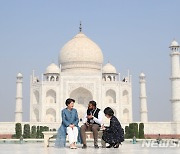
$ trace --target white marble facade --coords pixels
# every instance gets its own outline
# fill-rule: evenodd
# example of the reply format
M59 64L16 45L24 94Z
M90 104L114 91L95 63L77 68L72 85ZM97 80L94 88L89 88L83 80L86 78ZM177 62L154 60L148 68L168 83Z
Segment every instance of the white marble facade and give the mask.
M89 100L95 100L99 108L103 110L106 106L112 107L116 115L121 122L132 122L132 87L131 78L129 74L124 78L120 78L120 73L117 73L116 68L112 64L108 63L105 65L103 65L103 55L100 47L91 40L83 33L79 32L75 37L66 43L60 52L59 57L59 64L57 65L53 63L48 66L46 70L41 79L34 75L34 71L31 77L30 92L30 122L41 122L45 123L54 122L61 122L61 111L65 106L65 100L70 97L76 100L75 107L78 111L80 120L83 116L86 111Z

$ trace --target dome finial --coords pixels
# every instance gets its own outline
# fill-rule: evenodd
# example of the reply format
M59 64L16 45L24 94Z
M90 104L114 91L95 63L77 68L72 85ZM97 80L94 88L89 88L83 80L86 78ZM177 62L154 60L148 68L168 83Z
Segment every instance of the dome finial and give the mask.
M81 25L82 27L81 22L80 20L80 25L79 29L80 33L82 30L82 28Z
M179 47L179 44L178 43L175 39L174 37L174 40L171 42L170 47L170 48L175 47Z

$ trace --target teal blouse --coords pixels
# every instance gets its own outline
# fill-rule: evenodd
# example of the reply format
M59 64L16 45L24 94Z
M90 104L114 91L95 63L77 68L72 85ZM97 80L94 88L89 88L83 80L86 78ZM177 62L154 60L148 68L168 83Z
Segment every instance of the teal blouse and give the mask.
M73 108L72 110L69 110L66 108L62 110L62 126L63 124L66 128L67 127L71 124L74 124L77 128L79 121L78 114L76 109Z

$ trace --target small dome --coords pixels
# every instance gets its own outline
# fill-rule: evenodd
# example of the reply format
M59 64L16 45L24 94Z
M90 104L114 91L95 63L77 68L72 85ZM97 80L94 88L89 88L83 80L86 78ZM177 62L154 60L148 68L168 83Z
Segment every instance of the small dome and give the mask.
M51 63L46 69L46 70L45 74L54 73L52 74L56 73L59 74L60 70L58 66L54 63Z
M116 69L113 65L108 62L103 68L102 72L105 73L115 73L116 74L117 73Z
M20 72L19 74L18 72L17 77L22 78L23 76Z
M145 77L145 74L144 73L140 73L140 77Z
M171 43L170 47L177 47L175 46L179 47L179 45L177 41L175 40L174 39Z
M101 65L103 62L103 55L101 50L98 45L81 32L74 37L74 38L67 42L61 50L59 56L59 64L61 64L62 71L70 71L75 70L73 71L82 70L93 70L100 71L101 69Z

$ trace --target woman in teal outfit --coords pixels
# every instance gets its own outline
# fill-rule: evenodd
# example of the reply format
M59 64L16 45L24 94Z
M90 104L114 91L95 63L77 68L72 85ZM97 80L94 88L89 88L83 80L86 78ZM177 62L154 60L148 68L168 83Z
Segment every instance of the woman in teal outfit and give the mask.
M70 98L68 99L67 99L65 103L67 107L66 108L62 110L62 123L59 129L58 130L57 136L55 144L55 146L60 148L65 147L66 143L66 135L68 134L70 146L71 149L75 149L77 148L76 145L78 139L79 129L78 125L79 121L77 110L73 108L74 106L75 100L74 100Z

